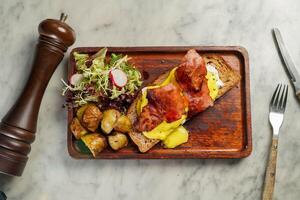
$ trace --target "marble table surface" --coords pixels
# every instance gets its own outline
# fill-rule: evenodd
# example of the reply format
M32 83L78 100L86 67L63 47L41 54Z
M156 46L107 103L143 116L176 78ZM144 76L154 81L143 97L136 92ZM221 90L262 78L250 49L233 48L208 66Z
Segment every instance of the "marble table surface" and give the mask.
M280 82L289 84L288 80L277 53L271 34L271 28L276 27L280 28L292 56L300 72L300 11L300 1L296 0L235 1L231 0L200 1L196 0L185 1L153 0L149 1L141 0L97 0L87 1L75 0L71 1L49 0L44 1L0 0L0 58L1 62L0 85L1 96L0 101L0 118L6 113L19 94L27 77L32 59L34 46L38 37L37 26L40 21L46 18L57 18L63 10L69 14L68 23L76 30L77 40L74 46L134 46L157 45L242 45L248 50L250 58L251 94L253 129L253 151L250 157L239 160L204 159L170 160L74 160L67 154L66 137L66 113L62 107L64 99L60 94L62 85L60 79L66 76L66 57L54 74L45 93L40 112L37 134L24 175L20 178L11 178L0 174L0 189L6 193L9 200L96 199L124 200L143 199L160 199L249 200L260 198L271 136L271 130L268 120L268 104L275 85ZM295 200L300 198L300 114L300 105L290 92L284 123L281 130L275 192L275 199Z

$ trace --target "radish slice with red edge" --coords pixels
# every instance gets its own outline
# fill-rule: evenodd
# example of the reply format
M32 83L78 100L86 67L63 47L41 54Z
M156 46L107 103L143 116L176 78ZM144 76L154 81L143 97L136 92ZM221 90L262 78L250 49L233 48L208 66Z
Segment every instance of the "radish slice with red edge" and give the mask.
M77 74L72 75L70 79L70 84L73 85L77 85L79 83L81 83L79 82L83 79L83 75L81 74L75 73Z
M112 82L115 86L120 87L124 87L126 85L127 81L127 76L124 71L123 71L119 69L114 69L110 71L109 75Z

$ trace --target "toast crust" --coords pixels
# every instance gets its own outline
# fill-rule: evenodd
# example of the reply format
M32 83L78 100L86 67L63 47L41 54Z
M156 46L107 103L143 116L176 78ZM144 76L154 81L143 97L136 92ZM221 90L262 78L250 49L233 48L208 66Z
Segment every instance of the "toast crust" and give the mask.
M206 64L211 63L214 65L219 73L220 78L224 84L224 86L219 90L217 98L219 98L225 94L228 91L238 84L241 78L239 74L230 67L228 66L224 60L224 59L219 56L213 55L202 55ZM133 130L129 132L129 135L133 142L137 145L140 152L145 153L158 143L160 142L160 140L154 139L150 139L144 136L142 133L135 131L135 129L133 126ZM134 101L129 108L127 112L127 115L130 120L133 125L137 122L138 116L136 111L136 107L137 101L140 97L141 96L141 92L140 92L137 97ZM158 84L165 80L166 76L167 77L169 72L166 72L158 77L153 83L154 84Z
M143 153L146 152L159 142L161 140L154 139L150 139L144 136L142 133L138 132L135 131L135 127L133 127L133 130L128 133L133 142L138 146L139 151ZM140 92L137 97L134 101L129 108L127 112L127 116L133 125L136 123L138 118L136 106L138 100L141 96L141 92ZM166 72L158 77L153 83L154 84L159 84L164 81L167 77L169 73L170 72Z
M241 78L240 74L239 74L235 71L229 66L227 64L224 59L219 56L213 55L203 55L203 57L205 61L206 64L212 63L216 68L219 73L219 76L224 85L223 87L219 89L217 98L219 98L222 96L228 91L238 84Z

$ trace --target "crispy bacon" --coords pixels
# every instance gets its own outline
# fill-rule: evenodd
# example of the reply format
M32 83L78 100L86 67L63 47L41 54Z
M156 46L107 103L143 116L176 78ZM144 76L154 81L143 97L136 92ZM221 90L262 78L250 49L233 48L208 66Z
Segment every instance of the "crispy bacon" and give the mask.
M186 55L184 57L182 62L179 67L176 71L176 75L177 81L184 90L193 90L197 91L201 89L201 87L202 83L205 78L207 72L204 60L194 49L188 51Z
M159 113L157 109L152 104L148 104L148 105L144 107L139 117L139 119L135 125L136 125L136 129L139 131L149 131L151 130L161 123L163 120L161 117L161 113Z
M167 85L166 86L155 89L149 90L148 93L148 99L151 104L155 105L155 106L159 111L162 115L162 118L166 120L168 122L172 122L177 120L181 118L182 114L184 114L185 110L185 107L187 107L187 102L186 98L182 95L182 92L180 88L171 83Z
M213 101L209 95L209 90L207 85L207 81L208 80L204 79L201 86L201 89L197 91L193 91L189 90L184 92L184 93L188 100L189 108L188 116L191 117L203 111L210 106L213 106Z
M187 101L185 96L183 96L180 87L176 86L172 83L170 83L165 86L159 88L153 89L148 90L147 97L148 101L148 105L144 107L140 116L138 124L137 123L138 130L143 131L148 131L154 128L163 121L167 121L169 123L180 119L185 112L185 108L188 106Z
M184 58L182 63L176 71L176 79L179 85L182 89L184 94L188 99L189 111L188 115L190 117L200 112L213 105L213 101L209 95L209 90L207 84L207 80L205 77L207 72L204 60L194 49L188 51Z
M182 115L186 112L184 108L189 107L188 114L190 117L200 112L213 105L213 101L209 95L209 90L207 85L206 72L207 74L205 63L202 57L194 50L189 50L185 56L182 62L175 72L176 82L178 83L171 83L162 87L148 90L147 97L148 101L148 105L144 107L139 117L137 124L137 129L140 131L150 131L163 121L172 122L181 118Z

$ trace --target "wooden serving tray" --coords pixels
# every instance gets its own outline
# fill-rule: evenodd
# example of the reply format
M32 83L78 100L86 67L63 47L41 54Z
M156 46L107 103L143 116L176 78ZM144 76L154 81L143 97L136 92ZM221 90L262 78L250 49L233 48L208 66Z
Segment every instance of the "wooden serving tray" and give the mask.
M165 149L159 144L146 153L139 153L138 149L132 142L125 148L117 152L110 149L104 150L96 159L145 159L186 158L242 158L250 155L252 148L251 117L250 106L249 64L249 60L247 52L243 47L233 46L189 46L187 47L114 47L108 48L108 53L120 53L129 55L132 59L130 59L141 72L144 78L144 85L152 81L158 76L168 70L178 65L183 57L189 49L194 48L202 55L207 54L215 54L221 56L227 63L230 66L240 74L242 78L238 86L229 91L222 97L216 101L214 106L210 108L189 120L184 126L189 130L189 138L188 142L174 149ZM71 157L79 159L94 159L91 155L82 154L77 149L74 143L75 139L68 127L68 150ZM73 51L84 53L94 54L101 48L95 47L84 47L73 49L70 56L68 76L69 80L75 69L75 64L73 56ZM73 109L68 109L68 123L69 125L73 117Z

